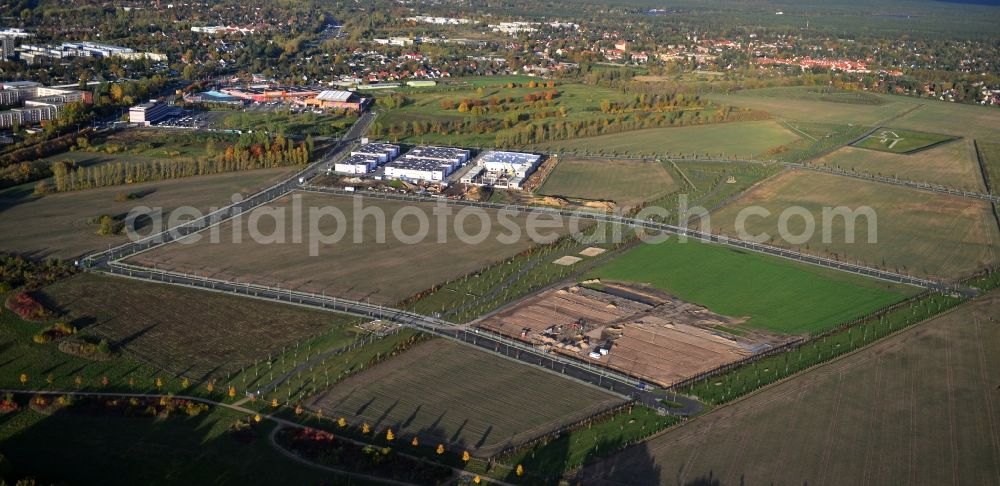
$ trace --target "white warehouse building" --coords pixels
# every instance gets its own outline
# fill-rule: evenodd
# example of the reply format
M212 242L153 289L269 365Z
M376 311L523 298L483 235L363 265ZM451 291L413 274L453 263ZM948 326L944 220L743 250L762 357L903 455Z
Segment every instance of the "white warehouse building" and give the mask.
M386 177L414 180L421 180L438 182L443 181L451 174L468 160L471 154L470 150L446 147L427 146L413 148L408 153L386 165L385 172Z
M399 147L391 144L377 143L366 143L356 150L351 152L349 157L341 161L334 164L333 170L340 173L355 174L366 174L372 171L380 165L392 160L399 154Z
M477 170L469 171L467 175L463 177L462 182L474 184L487 185L495 187L520 189L525 179L537 169L541 162L542 156L537 154L501 151L490 151L481 155L477 161Z

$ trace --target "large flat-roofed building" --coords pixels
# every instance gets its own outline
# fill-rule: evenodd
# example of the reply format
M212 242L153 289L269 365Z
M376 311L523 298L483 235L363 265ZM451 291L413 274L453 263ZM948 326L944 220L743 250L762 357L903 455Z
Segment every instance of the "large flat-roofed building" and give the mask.
M390 161L399 155L400 146L390 144L373 142L364 144L356 150L351 152L351 155L366 155L376 157L383 163Z
M386 177L401 179L432 181L443 181L455 168L450 164L439 160L416 157L403 157L386 165L385 170Z
M477 160L477 166L480 170L468 172L461 182L504 188L511 188L520 189L525 179L533 173L541 163L542 156L537 154L501 151L488 151L480 156Z
M303 102L304 100L316 97L321 91L313 87L293 86L274 86L264 85L262 86L238 87L228 87L217 90L223 94L251 101L260 103L280 101L284 102L297 101Z
M303 101L306 105L324 108L342 109L356 111L360 111L368 104L368 99L360 96L355 92L351 91L333 90L324 90L314 97Z
M134 106L129 109L129 119L130 123L144 125L148 126L174 113L173 107L164 102L155 100L149 102Z
M383 162L376 156L364 154L353 154L345 159L334 164L334 171L339 173L354 174L358 175L370 173Z
M448 147L426 146L412 148L409 152L386 165L385 175L389 177L415 180L436 181L442 181L469 160L471 154L470 150Z
M92 96L90 92L69 89L44 87L40 83L28 81L12 81L0 83L0 105L11 106L23 103L23 107L0 112L0 127L9 127L15 125L26 126L40 124L45 121L56 119L65 104L78 101L88 104L92 102Z

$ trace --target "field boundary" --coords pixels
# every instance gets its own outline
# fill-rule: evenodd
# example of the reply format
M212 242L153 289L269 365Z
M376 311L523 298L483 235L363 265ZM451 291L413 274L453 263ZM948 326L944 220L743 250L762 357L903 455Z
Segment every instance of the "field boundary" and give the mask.
M977 162L987 194L994 194L993 188L989 176L989 172L986 167L986 164L977 140L972 138L973 147L976 155ZM993 200L991 203L991 210L994 221L997 225L998 230L1000 230L1000 211L997 206L997 201Z
M792 350L844 330L855 325L872 320L897 309L926 297L930 293L926 291L880 308L861 316L814 335L777 346L737 361L728 363L673 384L665 389L675 392L679 389L693 384L701 380L705 380L714 376L779 353Z

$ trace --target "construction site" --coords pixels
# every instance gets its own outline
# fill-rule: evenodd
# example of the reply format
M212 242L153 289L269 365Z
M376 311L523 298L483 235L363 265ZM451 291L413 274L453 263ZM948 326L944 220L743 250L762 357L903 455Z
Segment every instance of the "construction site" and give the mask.
M649 288L592 280L581 284L548 290L530 297L476 323L477 327L521 340L545 351L559 353L622 372L660 386L666 387L717 367L740 360L759 352L786 342L789 338L741 327L742 320L721 315L700 306Z

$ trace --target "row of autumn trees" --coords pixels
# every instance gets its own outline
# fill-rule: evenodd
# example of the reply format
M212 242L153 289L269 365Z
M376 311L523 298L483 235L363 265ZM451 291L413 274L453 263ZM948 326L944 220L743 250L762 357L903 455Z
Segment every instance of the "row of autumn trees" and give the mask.
M512 122L508 119L455 120L448 122L428 122L424 121L400 122L387 127L377 123L371 127L372 137L397 140L430 134L450 136L493 134L496 147L514 146L618 133L639 129L695 125L736 121L750 121L766 119L769 115L764 112L728 107L714 109L697 109L657 113L642 112L617 114L613 116L596 117L584 120L564 120L559 117Z
M225 151L217 155L199 159L168 159L118 162L86 167L81 167L65 161L55 162L52 166L54 185L42 180L36 187L35 193L59 192L156 181L186 177L267 168L273 168L307 164L312 154L312 140L296 143L279 135L274 137L259 133L242 136L239 141L226 147Z

